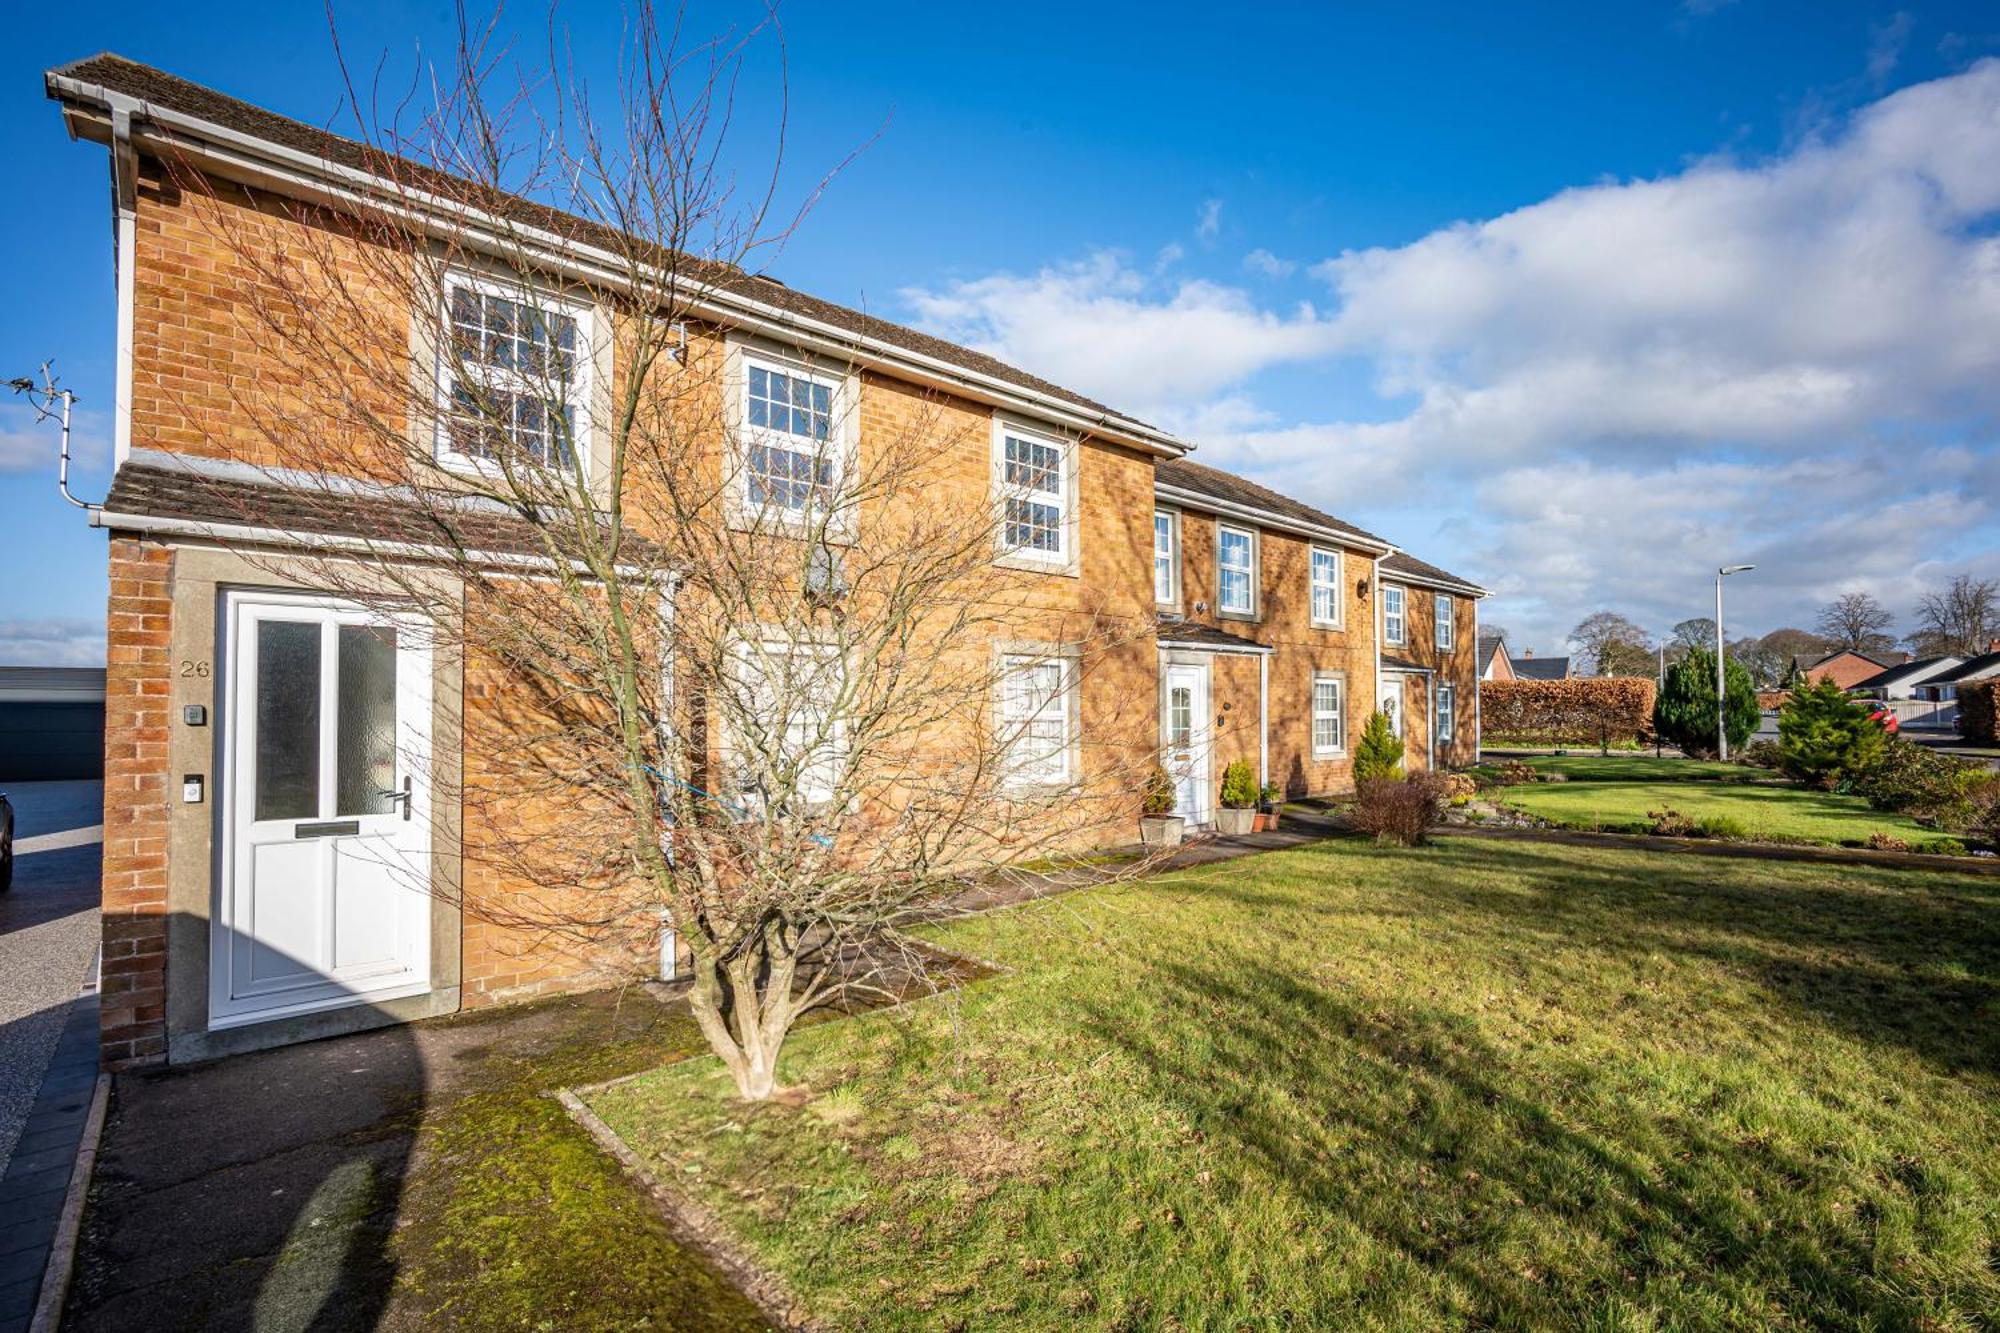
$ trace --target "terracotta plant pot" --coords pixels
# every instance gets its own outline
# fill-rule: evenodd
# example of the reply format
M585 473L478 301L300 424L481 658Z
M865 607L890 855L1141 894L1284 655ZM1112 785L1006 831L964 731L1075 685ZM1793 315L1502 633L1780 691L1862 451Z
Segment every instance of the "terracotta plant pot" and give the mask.
M1185 825L1184 818L1176 815L1161 816L1143 816L1140 823L1142 845L1149 847L1170 847L1179 845L1183 840Z

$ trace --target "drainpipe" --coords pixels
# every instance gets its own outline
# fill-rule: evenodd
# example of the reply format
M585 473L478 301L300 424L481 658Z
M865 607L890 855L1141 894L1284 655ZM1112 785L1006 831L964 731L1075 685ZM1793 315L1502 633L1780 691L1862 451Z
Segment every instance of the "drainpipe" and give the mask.
M135 282L137 155L132 140L132 120L142 103L121 94L107 93L112 132L111 157L114 191L117 344L114 413L114 471L126 461L132 444L133 359Z
M1483 763L1483 732L1481 714L1481 698L1484 675L1483 664L1479 659L1479 645L1480 641L1479 622L1480 615L1478 599L1474 599L1474 633L1473 637L1475 705L1475 742L1474 759L1475 765Z
M1269 654L1260 653L1258 657L1260 678L1259 717L1259 745L1260 749L1259 780L1260 789L1269 784L1268 713L1268 672Z

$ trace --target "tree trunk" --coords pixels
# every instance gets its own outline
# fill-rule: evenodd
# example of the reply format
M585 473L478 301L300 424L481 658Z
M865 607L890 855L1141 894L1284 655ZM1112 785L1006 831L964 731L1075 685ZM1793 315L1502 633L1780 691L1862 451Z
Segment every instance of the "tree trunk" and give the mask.
M747 1101L765 1101L781 1090L777 1080L777 1059L796 1013L791 990L797 960L788 956L775 958L768 937L732 960L696 957L694 983L689 998L691 1010L708 1045L728 1068L740 1097Z

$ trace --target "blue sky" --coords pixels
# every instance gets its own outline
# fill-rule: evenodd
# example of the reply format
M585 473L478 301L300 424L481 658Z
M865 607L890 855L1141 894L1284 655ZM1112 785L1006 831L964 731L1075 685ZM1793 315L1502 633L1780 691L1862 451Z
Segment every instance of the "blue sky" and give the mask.
M2000 241L2000 15L1989 5L1703 3L1267 7L1012 5L1003 24L979 6L794 4L783 11L790 86L789 190L795 195L860 147L769 270L796 286L973 343L1196 439L1199 458L1278 485L1495 589L1484 616L1543 653L1589 611L1617 608L1657 633L1704 610L1719 559L1760 564L1732 586L1733 621L1748 630L1803 623L1836 591L1867 587L1907 617L1919 590L1960 570L2000 574ZM11 265L0 375L24 374L48 356L85 402L83 494L102 493L113 343L109 201L103 150L67 142L39 77L45 67L109 48L306 120L329 121L341 89L318 5L188 4L43 8L0 51L0 147L12 170L0 230ZM0 407L0 506L11 541L0 605L0 661L101 660L104 542L53 494L53 435ZM337 5L349 57L402 69L451 49L450 6ZM565 9L581 69L605 69L623 21L615 6ZM769 123L777 67L767 43L743 86L745 146ZM756 21L750 6L700 3L689 21L702 32ZM531 48L542 10L517 13Z

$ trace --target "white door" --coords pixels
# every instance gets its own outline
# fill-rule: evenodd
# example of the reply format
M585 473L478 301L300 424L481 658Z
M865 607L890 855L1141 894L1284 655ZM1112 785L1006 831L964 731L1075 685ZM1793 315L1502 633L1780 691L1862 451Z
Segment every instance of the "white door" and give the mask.
M1404 735L1404 723L1402 705L1404 676L1399 675L1384 675L1380 680L1378 709L1386 715L1393 732L1399 738Z
M211 949L211 1026L219 1027L422 992L429 988L431 655L412 624L334 598L235 592L226 598L223 843Z
M1166 764L1176 789L1176 813L1193 825L1209 822L1209 675L1206 666L1173 664L1166 667L1164 732Z

